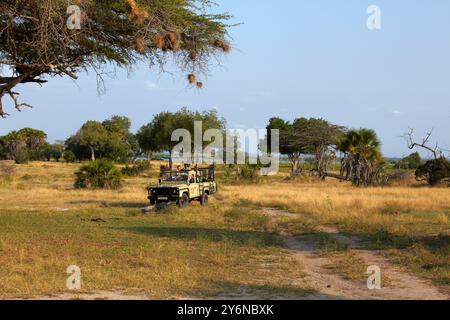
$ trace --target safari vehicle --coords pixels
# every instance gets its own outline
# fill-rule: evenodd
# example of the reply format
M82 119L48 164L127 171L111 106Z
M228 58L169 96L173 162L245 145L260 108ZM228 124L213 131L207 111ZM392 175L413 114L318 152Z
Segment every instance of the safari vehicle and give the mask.
M158 185L149 188L149 198L151 205L155 205L157 209L162 209L172 204L176 204L181 208L187 207L192 200L200 201L202 206L206 206L208 203L208 197L217 192L217 185L215 181L215 170L214 166L203 168L185 166L184 169L171 170L169 169L162 169Z

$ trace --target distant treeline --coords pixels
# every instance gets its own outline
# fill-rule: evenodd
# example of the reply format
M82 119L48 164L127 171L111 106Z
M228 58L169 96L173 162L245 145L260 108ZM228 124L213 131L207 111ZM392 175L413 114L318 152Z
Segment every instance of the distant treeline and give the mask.
M177 112L163 112L155 115L151 121L145 125L136 133L131 132L131 120L123 116L114 116L102 122L90 120L83 124L80 129L66 140L52 144L47 141L47 134L40 130L25 128L0 137L0 159L13 160L17 163L23 163L29 161L63 161L70 162L100 159L105 159L120 163L129 163L139 159L146 158L150 159L159 153L170 153L176 143L171 141L171 136L173 131L180 128L188 129L193 135L194 127L194 121L203 121L203 130L214 128L225 130L225 120L219 117L216 111L194 112L184 108Z
M186 107L176 112L162 112L154 116L149 123L143 126L135 133L131 132L131 120L123 116L114 116L102 122L88 121L74 134L65 141L52 144L47 142L46 132L29 128L11 132L0 138L0 159L13 160L19 163L36 160L45 161L53 160L70 162L101 159L127 164L143 158L150 160L157 154L164 153L169 155L170 166L172 166L170 153L178 142L173 142L171 138L173 132L177 129L184 128L194 135L194 121L201 121L203 133L210 129L218 129L226 133L226 120L220 117L215 110L200 112L189 111ZM298 118L290 121L275 117L268 120L266 141L261 141L261 146L271 146L270 131L274 129L279 130L280 152L284 159L288 159L292 177L308 174L323 179L330 177L351 181L356 185L383 184L390 178L386 171L387 161L381 154L381 143L375 131L370 129L350 129L321 119L309 118ZM427 180L431 185L449 177L450 165L447 159L440 157L424 162L417 151L395 163L395 168L400 169L416 170L416 177ZM339 164L339 173L329 171L335 163Z

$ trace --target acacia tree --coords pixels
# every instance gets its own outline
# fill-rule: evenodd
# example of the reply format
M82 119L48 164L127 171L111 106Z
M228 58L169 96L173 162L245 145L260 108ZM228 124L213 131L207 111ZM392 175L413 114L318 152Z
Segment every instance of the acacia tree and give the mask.
M344 132L344 127L334 125L325 120L312 118L308 119L304 118L297 118L293 124L293 136L292 143L305 151L314 155L313 166L311 170L311 174L317 174L321 179L325 179L329 165L336 157L335 150L339 140Z
M291 123L280 118L271 118L267 127L267 136L270 144L270 130L277 129L280 131L280 152L288 156L291 163L291 176L296 176L301 173L300 160L301 156L305 154L314 154L313 168L310 173L317 174L322 178L326 178L327 169L330 163L335 157L335 147L340 137L344 131L345 128L331 124L323 119L308 118L297 118Z
M305 147L295 142L297 141L294 132L293 125L289 122L277 117L269 119L269 123L266 128L267 130L267 137L268 141L267 146L271 147L271 130L279 130L279 149L280 153L286 155L290 161L291 167L291 176L298 176L300 169L299 165L301 156L305 151Z
M211 58L230 51L230 46L227 40L227 14L208 14L206 9L213 3L209 0L104 0L100 1L86 0L78 0L74 3L81 9L80 24L78 29L76 10L70 13L76 16L68 16L68 2L64 0L1 0L0 5L0 116L5 118L8 114L3 107L3 98L9 95L17 110L31 105L19 102L16 86L27 83L45 84L50 77L65 76L75 79L81 71L93 70L97 74L100 84L103 80L102 76L111 66L131 70L139 61L163 67L171 57L183 72L189 71L189 82L201 87L202 83L198 81L195 74L205 72Z

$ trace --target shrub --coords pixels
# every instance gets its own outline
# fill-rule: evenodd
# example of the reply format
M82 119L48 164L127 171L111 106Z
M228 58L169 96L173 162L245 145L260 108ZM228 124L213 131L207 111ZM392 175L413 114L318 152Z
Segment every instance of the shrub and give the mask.
M423 165L418 168L415 174L417 179L420 180L426 179L429 184L433 186L438 184L442 181L450 178L450 163L447 159L443 158L437 159L428 161Z
M238 167L238 174L237 172L238 179L249 180L249 181L258 182L260 178L260 166L258 165L249 164L245 164Z
M395 164L395 168L400 169L414 169L414 170L420 167L423 163L419 153L417 152L416 152L402 159Z
M122 185L122 174L115 166L111 161L105 160L97 160L82 166L75 174L76 177L74 186L78 189L119 189Z
M128 165L122 169L122 174L128 176L133 177L138 176L145 172L146 171L150 170L151 167L149 162L147 161L138 161L132 166L128 166Z
M19 153L18 151L14 158L16 163L19 164L27 164L30 159L30 155L28 151L26 150L21 150Z
M74 152L70 151L71 150L66 150L65 152L64 150L63 157L64 161L68 163L72 163L76 161L77 160L75 155Z

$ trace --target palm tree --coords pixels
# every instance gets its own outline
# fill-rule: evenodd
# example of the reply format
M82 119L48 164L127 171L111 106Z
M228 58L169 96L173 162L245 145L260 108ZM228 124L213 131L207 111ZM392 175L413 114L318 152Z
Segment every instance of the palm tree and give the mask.
M361 128L358 130L350 130L342 137L338 144L338 150L344 153L344 157L342 161L341 175L343 175L357 185L367 185L373 182L376 166L382 158L381 151L381 144L374 130Z

